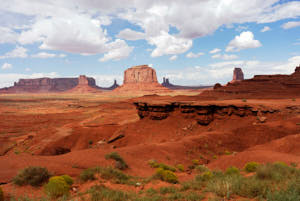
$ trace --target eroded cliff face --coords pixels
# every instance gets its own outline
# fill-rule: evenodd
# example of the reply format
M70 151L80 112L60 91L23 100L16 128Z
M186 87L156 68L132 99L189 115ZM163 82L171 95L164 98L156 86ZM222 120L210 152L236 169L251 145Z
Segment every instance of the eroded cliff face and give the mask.
M66 91L66 93L76 93L80 94L87 93L98 93L102 91L95 85L90 85L89 79L84 75L80 75L78 79L78 85L73 88L70 90Z
M185 118L197 120L198 124L206 126L216 119L229 118L227 117L234 116L244 117L247 116L256 116L259 118L263 117L267 113L273 113L278 112L278 110L262 107L256 107L240 104L236 105L216 104L194 103L175 102L167 103L153 103L139 102L135 102L138 114L141 119L148 118L152 120L162 120L167 118L172 115L174 116L179 115Z
M244 80L244 76L243 72L241 68L234 68L233 75L233 80L230 82L233 83L239 81L240 81Z

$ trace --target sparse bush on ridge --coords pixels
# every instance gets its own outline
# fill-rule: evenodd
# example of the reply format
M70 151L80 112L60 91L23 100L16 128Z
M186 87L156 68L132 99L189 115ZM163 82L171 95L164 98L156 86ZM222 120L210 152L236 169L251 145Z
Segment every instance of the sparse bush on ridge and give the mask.
M71 177L68 175L62 175L61 177L65 180L67 184L71 186L71 184L72 186L74 182L72 178L73 177Z
M179 171L184 172L185 170L184 166L181 164L177 164L176 167Z
M199 165L195 167L196 171L197 171L201 173L208 171L209 171L209 168L204 165Z
M157 178L163 181L165 181L169 183L178 183L178 179L175 173L169 170L165 170L162 168L158 168L155 173L154 178Z
M81 181L85 182L89 180L93 180L97 179L95 177L95 169L93 168L88 168L90 169L86 169L81 172L79 177Z
M49 179L50 175L50 174L46 168L40 167L34 167L30 166L20 171L13 179L13 183L20 186L24 185L39 186L46 182Z
M257 169L259 165L259 163L255 162L249 162L245 164L244 169L246 172L255 172Z
M236 175L240 174L240 170L237 168L233 166L228 168L227 168L225 172L225 175L233 175L238 174Z
M115 167L121 170L127 169L128 167L127 163L124 160L117 152L112 152L110 153L105 155L105 158L108 159L112 159L116 161Z
M107 167L109 168L104 168L100 169L101 178L108 180L112 179L115 180L116 183L126 183L130 178L131 177L125 174L121 171L117 169L111 168L113 167Z
M173 172L176 172L176 168L172 166L164 164L165 163L159 163L155 160L149 160L148 163L150 166L150 167L155 168L161 168L165 170L169 170ZM179 164L179 168L180 166L182 170L182 166L183 168L184 169L183 165ZM177 169L179 169L178 166Z
M44 186L45 193L50 197L52 198L56 198L60 197L64 195L68 195L69 194L70 186L65 180L63 177L59 176L55 176L50 178L48 183Z

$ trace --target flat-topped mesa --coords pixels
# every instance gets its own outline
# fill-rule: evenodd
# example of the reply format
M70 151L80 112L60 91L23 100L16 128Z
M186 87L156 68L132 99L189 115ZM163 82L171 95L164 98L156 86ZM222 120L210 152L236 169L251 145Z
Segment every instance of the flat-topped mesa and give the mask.
M206 91L200 95L203 99L204 97L213 99L216 98L226 99L239 98L245 99L252 98L296 98L300 97L300 66L295 68L295 72L289 75L276 74L272 75L256 75L251 79L242 80L237 82L232 83L228 83L226 86L218 87L211 91Z
M142 92L146 94L151 93L155 93L168 92L169 90L158 83L156 73L156 71L152 68L147 65L141 65L137 66L134 66L125 70L124 75L124 81L122 86L118 87L115 91L120 92L124 91L137 92Z
M194 90L207 88L211 88L212 86L203 85L195 86L189 86L177 85L170 83L169 78L167 78L163 77L163 79L162 86L163 86L169 89L174 90Z
M235 82L244 80L244 76L243 72L241 68L234 68L233 75L233 80L229 83L234 83Z
M133 83L158 83L157 78L155 70L147 65L140 65L138 66L134 66L130 68L127 69L124 73L124 84Z

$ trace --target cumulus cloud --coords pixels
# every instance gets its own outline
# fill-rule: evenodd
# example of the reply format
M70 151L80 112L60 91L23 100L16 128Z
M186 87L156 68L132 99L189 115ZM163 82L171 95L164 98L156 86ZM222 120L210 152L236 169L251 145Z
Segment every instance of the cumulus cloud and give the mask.
M175 54L180 54L185 52L191 48L193 43L192 40L189 39L176 37L167 33L167 32L162 31L160 35L159 36L151 37L148 40L151 45L155 45L157 47L152 51L151 55L152 57L156 57L164 55Z
M243 32L239 35L235 37L232 41L231 40L226 48L226 52L237 52L244 49L254 48L258 48L258 47L262 46L260 42L260 41L254 39L254 37L253 33L249 31L244 31L246 32Z
M5 27L1 27L0 25L0 44L5 43L15 43L17 40L18 34L9 28Z
M264 26L263 29L260 30L260 32L266 32L271 30L272 29L268 26Z
M4 63L1 67L2 70L11 69L12 68L12 64L6 63Z
M0 59L13 58L24 58L28 57L27 52L28 50L26 48L19 46L18 46L10 52L5 53L4 55L0 56Z
M36 58L40 58L44 59L49 58L56 58L54 57L63 58L67 56L64 54L56 54L44 52L39 52L39 53L32 55L31 56L31 57Z
M109 44L109 51L106 53L105 53L103 57L99 59L99 61L104 62L110 60L118 61L119 60L125 58L127 58L130 54L133 51L134 47L128 46L125 41L118 39L117 40Z
M119 38L127 40L136 40L145 39L146 35L144 34L146 33L138 32L127 28L125 29L120 32L119 33L117 36Z
M282 26L283 29L289 29L294 28L300 26L300 21L289 21L291 22L284 23Z
M221 55L223 54L214 54L216 55L212 55L211 58L216 59L231 60L237 59L239 57L237 55L231 54L232 55L225 54Z
M189 52L190 53L186 54L186 57L189 58L197 58L205 54L201 52L197 53Z
M177 60L178 56L176 55L174 55L169 58L170 61L174 61Z
M210 54L214 54L220 52L221 50L222 49L216 48L214 49L209 52Z

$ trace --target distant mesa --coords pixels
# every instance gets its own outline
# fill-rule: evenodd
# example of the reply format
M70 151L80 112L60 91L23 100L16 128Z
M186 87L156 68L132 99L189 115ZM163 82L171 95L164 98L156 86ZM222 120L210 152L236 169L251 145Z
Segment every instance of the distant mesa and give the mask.
M244 76L243 72L241 68L234 68L233 75L233 80L229 83L232 83L244 80Z
M172 90L192 90L203 89L213 87L211 86L187 86L175 85L171 83L170 84L169 78L167 78L163 77L163 81L162 86L163 86Z
M112 90L118 87L119 86L115 81L113 85L109 87L105 88L106 87L98 87L94 78L83 76L80 81L80 79L76 78L47 78L25 79L21 79L13 84L15 85L11 87L7 87L0 89L0 93L52 93L65 92L74 88L79 84L86 84L93 88L108 91Z
M123 85L122 85L114 91L123 92L127 91L138 92L149 92L154 93L169 92L170 90L158 83L156 73L156 71L152 68L147 65L140 65L138 66L134 66L130 68L127 69L124 73L124 80Z
M66 91L66 93L98 93L103 92L95 85L90 83L88 78L84 75L80 75L78 79L78 85L71 89Z
M241 80L237 82L229 83L225 86L220 87L220 86L216 87L211 91L206 91L199 96L206 97L214 98L220 98L224 99L225 98L229 99L236 98L291 98L300 97L300 66L295 68L295 72L289 75L276 74L274 75L256 75L251 79Z

